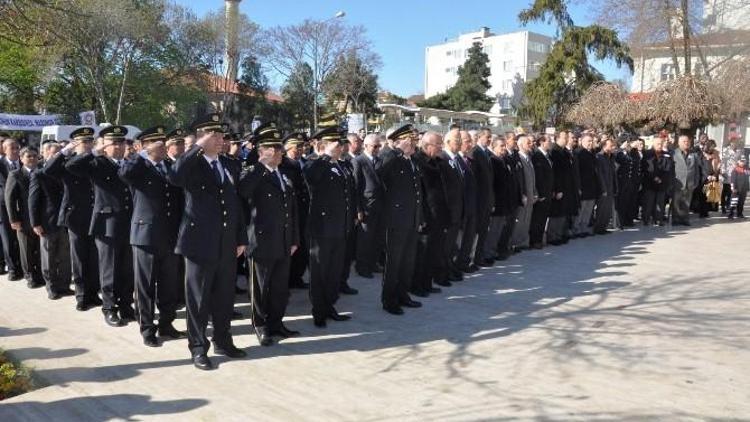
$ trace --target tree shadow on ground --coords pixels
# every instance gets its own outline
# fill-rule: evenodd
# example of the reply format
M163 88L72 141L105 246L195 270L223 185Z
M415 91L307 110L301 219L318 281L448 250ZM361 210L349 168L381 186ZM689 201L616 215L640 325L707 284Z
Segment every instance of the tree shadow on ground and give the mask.
M138 420L137 416L173 415L190 411L209 404L208 400L200 399L187 399L160 401L152 401L151 396L140 394L114 394L108 395L69 398L48 402L27 401L16 403L4 403L0 408L0 419L6 422L35 421L42 421L46 420L78 422L82 420L91 421ZM81 409L86 409L85 418L81 415Z

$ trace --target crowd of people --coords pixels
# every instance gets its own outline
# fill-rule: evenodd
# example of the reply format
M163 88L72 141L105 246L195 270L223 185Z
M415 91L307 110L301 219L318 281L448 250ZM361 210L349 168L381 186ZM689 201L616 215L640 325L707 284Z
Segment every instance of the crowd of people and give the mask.
M539 249L636 225L690 225L691 212L702 218L720 210L730 218L742 218L750 173L736 138L720 154L714 141L703 135L694 146L690 136L657 136L648 149L641 137L614 137L589 131L533 134L518 130L497 135L491 129L467 130L452 126L447 133L423 132L406 123L382 133L345 133L336 125L322 125L315 134L282 133L272 121L261 125L248 135L230 134L217 113L200 118L188 130L151 127L131 140L125 126L110 126L97 133L92 127L80 127L68 139L42 143L40 153L3 133L0 163L0 232L3 252L0 270L12 281L25 279L29 288L45 287L50 300L74 295L79 312L101 306L106 324L116 328L137 320L145 346L158 347L163 339L186 339L195 367L212 370L206 328L211 320L214 353L240 359L246 352L234 345L230 328L237 292L250 291L252 325L261 345L272 346L274 338L300 335L283 324L291 288L308 289L314 326L324 328L329 321L346 321L352 317L335 309L340 294L359 294L348 282L352 267L360 277L371 279L382 272L381 308L390 314L403 315L405 308L420 308L419 298L439 293L470 274L527 249ZM187 333L172 326L179 308L186 307Z

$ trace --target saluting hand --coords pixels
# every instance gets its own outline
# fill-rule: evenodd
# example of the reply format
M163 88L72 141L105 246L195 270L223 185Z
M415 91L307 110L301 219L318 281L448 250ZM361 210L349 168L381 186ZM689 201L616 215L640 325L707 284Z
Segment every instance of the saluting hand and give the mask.
M298 250L298 246L296 245L292 245L290 249L290 256L294 255L294 253Z
M245 252L246 248L246 246L244 245L238 245L236 249L236 257L240 257Z
M11 222L11 226L13 230L20 231L22 228L22 223L19 221L15 221L17 222Z
M34 233L38 235L39 237L43 237L45 234L44 230L42 226L34 226L33 229Z

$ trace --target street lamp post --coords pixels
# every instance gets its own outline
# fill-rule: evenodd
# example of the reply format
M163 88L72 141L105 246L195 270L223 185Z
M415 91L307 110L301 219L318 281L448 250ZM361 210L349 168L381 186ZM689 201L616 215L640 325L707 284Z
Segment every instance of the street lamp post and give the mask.
M313 111L314 116L312 132L317 129L318 121L318 99L320 87L318 61L319 54L318 47L318 40L317 36L313 38L314 45L313 46L313 61L314 83L314 98L313 104L314 109ZM318 27L316 32L320 33L320 30L323 25L333 20L342 18L346 15L345 11L338 11L334 16L322 21L317 24Z

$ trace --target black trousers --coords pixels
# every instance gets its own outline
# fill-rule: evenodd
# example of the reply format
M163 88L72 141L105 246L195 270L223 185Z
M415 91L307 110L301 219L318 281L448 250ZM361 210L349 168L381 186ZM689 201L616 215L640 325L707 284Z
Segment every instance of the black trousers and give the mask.
M312 315L316 318L325 318L332 310L338 298L342 269L345 260L346 238L340 238L314 237L310 237L310 288L309 293L312 304Z
M156 334L157 327L154 323L155 317L155 308L159 309L159 320L158 325L162 327L170 325L174 321L179 297L179 257L170 250L156 251L151 248L143 246L132 246L133 261L138 319L141 333L144 337Z
M28 282L32 282L38 284L43 284L44 280L41 269L40 240L38 236L33 232L29 233L20 230L16 232L19 247L20 257L24 278Z
M446 242L447 228L439 227L429 227L426 236L420 236L420 259L417 260L416 267L420 270L415 272L414 281L411 287L410 291L418 293L427 293L433 286L433 282L440 281L447 281L448 275L448 259L445 246Z
M217 262L200 263L193 260L189 257L185 257L185 296L188 334L188 347L193 356L207 353L210 345L206 334L206 330L209 316L211 317L213 328L212 340L218 348L228 348L233 345L231 330L231 317L234 306L236 271L236 246L234 240L224 239Z
M612 217L613 210L614 198L610 195L605 196L603 195L597 199L596 208L596 216L594 224L594 233L599 233L606 230Z
M620 224L624 226L630 226L633 224L635 216L633 207L633 203L637 203L637 187L631 182L627 180L623 180L618 187L618 195L616 201L616 207L618 215L620 219Z
M71 281L71 263L69 247L69 240L67 232L64 228L60 228L52 232L48 232L40 239L41 247L41 265L42 273L48 292L53 293L69 289Z
M476 231L477 235L476 240L476 244L474 256L474 262L483 261L488 254L485 248L486 239L489 231L491 216L491 209L490 205L485 207L479 207L476 222ZM491 252L494 256L494 251Z
M448 270L450 274L459 275L463 273L458 269L459 242L459 235L461 232L461 224L456 224L449 227L446 233L445 255L448 257Z
M533 245L541 244L543 241L550 210L551 203L549 199L545 199L545 200L534 203L532 213L529 229L529 234L530 244Z
M744 214L744 205L746 200L747 192L739 192L737 195L738 200L737 205L737 209L736 209L738 217L739 216L743 216Z
M3 253L6 265L10 274L22 274L22 269L20 255L19 245L16 232L11 228L7 211L3 205L1 211L3 220L0 226L0 237L2 237Z
M644 203L642 211L642 221L644 224L655 223L662 223L665 219L666 191L657 191L648 189L644 191Z
M379 235L380 231L380 213L376 210L369 210L366 215L364 222L358 225L356 237L356 261L355 268L358 273L366 274L374 272L383 246L381 242L383 238Z
M288 283L291 257L287 255L280 259L263 259L249 258L250 268L255 270L250 287L251 293L253 323L256 328L265 327L270 330L276 330L280 328L287 307L289 296L289 287Z
M68 235L70 247L71 271L76 293L76 299L77 303L91 302L97 297L100 287L97 249L93 237L87 234L81 235L74 232L68 229Z
M731 201L732 192L731 191L731 183L723 183L721 195L721 199L720 203L721 209L723 213L728 211Z
M511 254L511 246L510 242L516 225L516 216L514 212L509 215L505 216L505 223L502 229L498 242L497 247L497 251L500 256L507 256Z
M131 306L133 302L134 287L133 272L133 264L131 248L127 241L108 237L95 237L95 241L99 259L99 277L103 303L102 310L108 311Z
M341 288L348 285L347 282L350 275L351 265L354 260L355 256L356 242L356 228L352 226L350 231L347 233L346 237L344 253L344 261L341 270L341 278L339 286Z
M299 247L291 257L291 260L289 274L289 286L301 286L304 282L303 277L308 268L310 256L309 235L308 237L306 227L308 210L301 209L299 212ZM302 206L297 208L303 208Z
M469 212L464 214L464 218L461 226L460 239L460 244L456 261L457 266L460 268L465 268L469 266L473 263L476 242L477 240L477 214L474 212Z
M383 286L381 298L383 306L398 306L401 302L409 299L408 292L411 287L411 281L414 275L418 234L416 229L412 230L404 230L388 229L386 232L386 262L383 279Z

